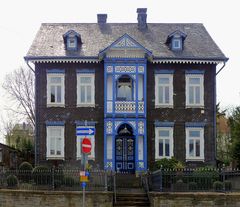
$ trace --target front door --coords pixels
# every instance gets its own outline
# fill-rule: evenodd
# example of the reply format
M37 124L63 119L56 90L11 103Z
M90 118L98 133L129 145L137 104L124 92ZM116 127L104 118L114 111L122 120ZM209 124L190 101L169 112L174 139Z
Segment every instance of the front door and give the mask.
M134 173L135 171L135 141L134 136L131 136L117 135L115 141L115 170L119 172Z

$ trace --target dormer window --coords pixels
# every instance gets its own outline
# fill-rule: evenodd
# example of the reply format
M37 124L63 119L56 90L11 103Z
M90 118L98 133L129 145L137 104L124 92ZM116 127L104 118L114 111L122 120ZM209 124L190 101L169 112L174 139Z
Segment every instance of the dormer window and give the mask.
M181 41L181 39L179 39L173 38L172 43L172 49L175 50L181 50L182 49L181 44L182 46Z
M82 43L81 41L81 37L78 33L73 30L69 30L68 32L63 35L65 46L67 50L78 50L78 45Z
M67 39L67 48L70 49L76 49L77 47L77 38L74 36L69 36Z
M170 34L167 38L166 44L167 44L172 51L182 51L183 49L184 41L187 35L184 33L178 30Z

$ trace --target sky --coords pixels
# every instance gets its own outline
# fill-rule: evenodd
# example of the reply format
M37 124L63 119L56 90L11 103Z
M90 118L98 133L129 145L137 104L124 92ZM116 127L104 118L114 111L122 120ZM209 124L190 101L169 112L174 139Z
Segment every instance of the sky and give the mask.
M4 109L8 103L4 97L2 86L3 81L6 74L22 66L26 67L23 58L26 54L42 22L43 23L65 23L97 22L97 13L107 13L108 17L107 22L118 22L122 23L131 22L137 22L136 8L147 8L147 22L152 23L203 23L206 28L214 40L229 60L223 70L217 75L217 99L222 109L235 106L240 105L240 42L237 37L239 30L239 24L240 14L237 0L163 0L123 0L119 1L115 0L58 0L4 0L0 2L0 116L4 113Z

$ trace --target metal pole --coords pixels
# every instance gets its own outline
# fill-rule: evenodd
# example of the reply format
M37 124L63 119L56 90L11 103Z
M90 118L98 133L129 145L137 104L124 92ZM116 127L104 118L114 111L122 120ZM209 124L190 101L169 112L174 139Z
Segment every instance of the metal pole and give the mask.
M85 185L83 185L83 204L82 202L83 206L84 207L85 207Z

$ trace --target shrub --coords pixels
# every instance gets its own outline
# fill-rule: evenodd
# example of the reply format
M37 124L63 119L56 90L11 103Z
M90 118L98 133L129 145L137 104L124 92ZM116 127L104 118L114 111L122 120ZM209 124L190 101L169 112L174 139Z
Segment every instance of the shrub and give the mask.
M64 180L64 182L65 186L70 187L74 186L74 184L75 182L73 177L67 176L69 177L65 177Z
M51 184L52 176L51 170L45 166L38 166L34 168L32 172L32 176L34 181L37 185L42 185Z
M155 170L158 169L162 169L160 168L167 169L177 169L182 168L180 169L184 168L184 167L183 163L177 160L174 157L170 159L164 158L155 162L154 166Z
M227 191L231 191L232 189L232 185L231 181L225 180L227 181L224 181L225 190Z
M32 171L33 169L32 165L28 162L22 162L19 167L19 170L24 171Z
M28 162L24 162L20 164L19 169L19 179L25 182L29 182L31 180L32 170L33 169L32 165Z
M218 180L219 178L219 171L218 173L217 169L206 167L202 167L204 168L199 168L195 169L193 173L192 174L190 181L192 182L196 182L199 189L202 190L208 190L212 188L214 182Z
M18 178L14 175L9 175L7 178L7 183L8 187L16 187L18 184Z
M222 191L223 189L223 183L220 181L215 181L213 184L213 189L216 191Z

